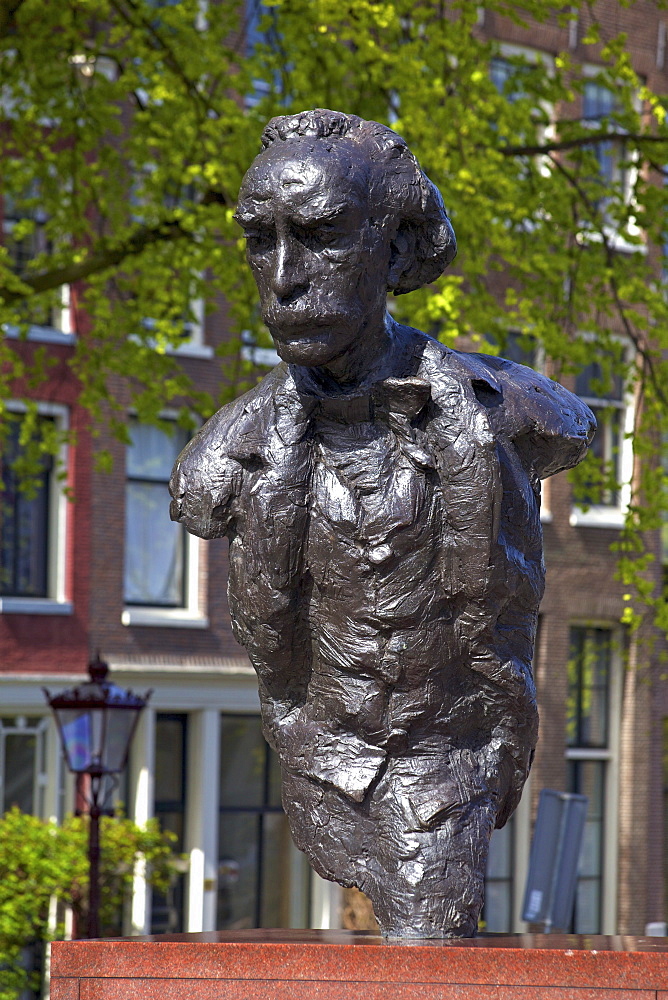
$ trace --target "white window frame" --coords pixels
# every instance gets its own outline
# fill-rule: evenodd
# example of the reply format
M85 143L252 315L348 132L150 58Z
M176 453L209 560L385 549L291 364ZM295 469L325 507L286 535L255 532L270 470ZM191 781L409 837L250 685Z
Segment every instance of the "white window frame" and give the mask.
M66 284L58 288L59 300L51 310L52 323L48 325L30 324L27 330L27 340L36 342L60 344L72 344L76 340L73 317L71 289L70 285ZM2 324L2 331L5 336L12 339L20 339L22 335L22 328L15 324ZM10 235L17 220L6 218L3 214L2 221L2 228L3 238ZM37 225L41 224L37 219Z
M496 57L506 61L522 56L529 65L537 65L542 63L546 73L551 78L554 74L554 56L544 51L527 46L510 43L501 42L492 57ZM536 140L540 143L545 143L554 138L555 134L553 121L554 113L554 107L552 103L545 101L539 101L539 106L549 120L549 124L537 126ZM541 156L539 160L543 173L551 174L551 166L547 157Z
M2 786L3 776L6 772L6 745L4 737L8 735L32 735L36 737L37 743L33 771L33 798L31 815L46 818L46 806L47 790L49 782L48 767L48 741L50 721L48 717L34 712L8 713L3 717L13 718L14 726L2 727L0 733L0 801L4 798L5 790ZM39 716L39 721L36 726L27 727L27 716Z
M619 825L620 746L624 667L623 658L624 632L620 626L610 622L596 619L573 619L568 622L569 634L572 627L605 629L610 632L611 643L609 700L608 709L608 746L604 748L588 748L566 747L565 760L601 761L607 764L605 771L603 821L603 861L601 873L601 934L609 935L617 933L618 859Z
M630 243L625 237L624 232L630 237L637 238L642 237L642 231L638 225L634 216L631 215L623 233L613 225L604 224L602 228L605 238L613 249L619 252L632 253L647 253L647 246L646 242L638 243ZM634 203L632 195L638 176L638 161L637 150L630 156L630 162L627 168L622 189L623 203L630 206ZM578 235L578 241L583 244L601 242L603 238L601 233L587 230L582 230ZM599 65L589 64L583 64L581 68L583 76L591 78L599 75L603 67ZM583 108L582 123L593 130L599 130L601 124L599 119L584 119L584 93L582 99ZM641 102L637 93L634 102L636 111L641 111ZM613 169L614 173L619 173L617 158Z
M190 534L184 527L185 549L185 604L180 608L167 608L156 606L125 605L121 615L121 621L124 626L168 627L205 629L209 627L209 619L206 613L206 596L201 596L200 583L206 590L206 581L203 570L205 541ZM176 411L168 410L161 413L161 419L175 421Z
M251 331L246 329L241 332L241 342L240 355L242 359L260 367L265 367L272 368L281 363L281 359L275 348L256 346L255 339Z
M54 460L54 474L50 476L49 493L49 551L47 555L47 571L48 597L0 596L0 614L14 613L50 615L69 615L73 613L73 606L66 589L66 564L69 503L66 494L66 483L59 480L55 472L58 468L68 470L69 448L64 442ZM38 414L54 418L60 431L66 431L69 424L69 414L66 406L54 403L40 402L37 408ZM12 401L8 407L11 413L27 413L27 405L20 401Z
M593 504L586 508L574 503L570 516L570 525L574 527L594 527L618 529L623 527L631 499L634 459L632 434L634 430L635 412L635 398L632 389L626 389L620 402L606 397L583 396L579 398L589 406L596 409L612 408L619 409L622 415L618 442L620 478L617 503L608 505L604 504ZM625 350L626 363L630 363L632 352L632 346L627 344ZM625 343L621 338L616 338L618 342Z

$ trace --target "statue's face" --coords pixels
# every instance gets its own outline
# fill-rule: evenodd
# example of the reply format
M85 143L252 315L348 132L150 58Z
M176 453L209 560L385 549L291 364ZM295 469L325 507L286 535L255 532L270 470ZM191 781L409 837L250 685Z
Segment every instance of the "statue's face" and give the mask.
M246 233L247 257L259 290L263 318L274 339L278 353L286 361L307 366L324 365L343 355L379 317L384 317L391 241L384 226L370 219L368 192L370 165L350 143L330 144L322 140L307 139L277 143L256 159L243 180L236 217Z

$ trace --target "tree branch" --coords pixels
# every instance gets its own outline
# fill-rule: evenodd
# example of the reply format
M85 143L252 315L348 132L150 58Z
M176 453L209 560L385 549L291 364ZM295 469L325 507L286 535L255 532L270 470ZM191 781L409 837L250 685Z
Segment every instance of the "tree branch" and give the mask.
M120 264L125 258L140 254L149 246L161 242L178 240L192 235L177 222L164 222L155 227L143 227L136 231L126 240L114 243L101 239L96 247L83 261L70 263L38 273L20 276L20 280L29 290L25 292L0 288L0 301L9 304L28 298L33 294L54 290L64 284L70 284Z
M0 37L3 37L13 25L14 19L17 12L26 0L0 0Z
M571 139L542 144L499 147L499 152L505 156L533 155L548 154L609 141L632 141L640 145L644 143L668 143L668 136L659 136L618 131L614 132L604 131L606 132L592 132L586 135Z
M601 239L609 270L608 283L617 312L627 337L643 360L643 368L654 387L657 398L664 406L668 406L668 399L660 383L651 351L644 340L633 327L622 301L612 265L616 255L603 225L599 225L599 214L580 184L577 179L558 159L551 157L553 163L580 197L597 232Z
M143 30L152 41L154 49L161 50L166 64L181 81L186 90L205 111L219 116L218 109L213 106L194 80L188 76L170 44L166 40L161 32L157 30L153 24L143 16L135 0L110 0L110 4L118 16L133 28Z

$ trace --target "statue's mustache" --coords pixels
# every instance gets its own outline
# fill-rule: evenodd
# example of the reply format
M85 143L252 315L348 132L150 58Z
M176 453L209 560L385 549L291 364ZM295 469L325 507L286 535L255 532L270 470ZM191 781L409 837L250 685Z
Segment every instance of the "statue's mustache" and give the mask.
M262 313L265 323L271 328L283 329L307 326L312 327L325 327L339 321L349 321L355 317L355 310L348 305L337 308L317 309L317 303L312 304L295 300L296 301L285 304L274 303L262 309Z

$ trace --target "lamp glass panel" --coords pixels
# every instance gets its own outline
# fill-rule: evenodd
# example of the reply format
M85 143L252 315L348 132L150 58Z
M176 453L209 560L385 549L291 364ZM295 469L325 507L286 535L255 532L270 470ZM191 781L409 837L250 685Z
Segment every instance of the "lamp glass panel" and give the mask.
M101 760L103 768L107 771L117 773L123 769L138 713L137 709L113 707L105 708L106 722L106 737L103 756Z
M93 757L93 726L91 717L94 713L88 709L58 709L57 714L59 721L69 769L75 772L84 772L89 768Z

